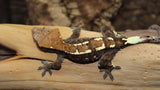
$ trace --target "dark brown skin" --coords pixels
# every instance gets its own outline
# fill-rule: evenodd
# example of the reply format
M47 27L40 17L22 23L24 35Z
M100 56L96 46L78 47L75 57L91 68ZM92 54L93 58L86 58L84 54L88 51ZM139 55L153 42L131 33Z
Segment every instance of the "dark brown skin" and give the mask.
M98 67L100 70L100 72L105 72L103 78L106 79L109 74L110 79L113 81L114 79L113 75L111 74L112 70L118 70L122 68L119 66L114 66L112 65L112 61L117 52L122 48L126 47L125 43L127 42L125 37L117 33L113 30L104 25L102 25L101 28L100 27L103 37L101 38L78 38L80 35L80 28L77 28L73 30L73 33L68 39L64 40L61 39L59 31L57 29L53 30L52 30L48 28L35 28L32 30L33 36L33 38L39 49L44 52L55 53L57 54L57 59L55 62L51 63L50 63L47 61L43 61L41 62L45 65L39 67L38 70L40 70L44 69L44 72L42 72L42 76L44 76L46 72L50 72L49 73L51 76L52 74L51 70L59 70L61 69L61 65L64 59L65 58L73 62L81 64L87 64L92 63L98 61ZM145 38L146 40L142 42L152 42L152 40L150 37L146 36ZM155 29L159 32L159 26L152 26L149 28ZM103 49L96 50L98 47L102 48ZM73 49L78 49L78 52L74 52L76 51ZM100 44L104 43L105 47L106 48ZM75 46L75 45L79 45L80 46ZM159 42L159 39L158 41L155 42ZM84 48L88 47L87 48L87 49Z

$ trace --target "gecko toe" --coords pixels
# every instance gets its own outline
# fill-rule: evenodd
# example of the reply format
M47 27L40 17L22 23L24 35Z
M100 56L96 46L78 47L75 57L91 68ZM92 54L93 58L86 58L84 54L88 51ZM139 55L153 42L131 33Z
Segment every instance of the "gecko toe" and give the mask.
M48 71L51 77L52 74L52 71L51 70Z
M44 77L46 73L47 72L49 72L50 77L52 75L52 71L50 70L48 71L44 70L42 73L42 77Z
M114 69L116 70L120 70L122 68L119 66L115 66Z
M122 68L119 66L112 67L114 66L103 69L100 69L100 72L104 72L103 79L105 80L109 75L109 77L113 82L114 78L114 77L111 72L113 71L111 70L118 70Z
M104 73L103 77L104 81L107 77L108 76L107 73Z
M114 78L112 74L110 72L109 76L112 81L114 80Z
M106 69L102 72L105 72L103 76L104 81L109 75L109 77L113 82L114 79L113 75L112 75L110 70Z
M42 77L44 77L47 71L45 69L42 73Z
M52 74L52 71L50 70L44 70L42 73L42 77L44 77L46 73L47 71L51 77Z
M41 65L40 68L39 66L37 70L42 70L43 68Z

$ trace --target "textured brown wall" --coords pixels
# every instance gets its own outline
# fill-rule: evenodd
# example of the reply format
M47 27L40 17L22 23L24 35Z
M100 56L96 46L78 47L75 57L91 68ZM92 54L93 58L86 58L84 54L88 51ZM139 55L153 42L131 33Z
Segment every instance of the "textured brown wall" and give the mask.
M116 30L135 29L145 29L152 24L159 24L160 22L160 14L159 16L160 10L159 12L160 6L160 1L158 0L105 0L0 0L0 23L7 23L28 24L37 24L48 25L69 26L79 26L77 27L83 26L84 29L90 30L99 31L99 24L103 22L107 24L110 23L116 28Z

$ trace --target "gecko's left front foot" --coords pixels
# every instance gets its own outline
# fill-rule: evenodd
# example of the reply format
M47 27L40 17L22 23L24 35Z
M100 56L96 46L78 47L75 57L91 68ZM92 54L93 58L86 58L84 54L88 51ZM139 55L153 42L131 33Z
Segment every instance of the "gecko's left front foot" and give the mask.
M59 55L58 53L57 58L57 60L51 63L50 63L47 61L49 60L43 61L40 62L44 65L42 66L41 66L37 69L40 70L44 69L44 71L42 73L42 77L45 76L46 72L49 72L50 75L52 75L52 71L50 70L60 70L61 69L61 65L63 61L64 60L63 55Z
M48 72L49 72L50 75L52 75L52 71L50 70L60 70L61 66L61 63L57 62L49 63L48 60L46 61L42 61L40 62L44 65L42 66L41 66L37 69L39 70L43 70L41 69L45 70L42 72L42 77L44 77L47 71Z
M44 65L42 66L41 66L36 70L40 70L44 69L44 71L42 73L42 77L44 77L47 71L48 72L49 72L50 75L52 75L51 67L51 63L48 62L48 60L46 61L42 61L40 62Z
M103 79L106 79L108 75L109 77L113 82L114 78L111 72L113 71L111 70L115 70L113 69L118 70L122 68L119 66L114 66L116 67L111 66L107 66L109 67L105 69L100 69L100 72L105 72L103 76Z

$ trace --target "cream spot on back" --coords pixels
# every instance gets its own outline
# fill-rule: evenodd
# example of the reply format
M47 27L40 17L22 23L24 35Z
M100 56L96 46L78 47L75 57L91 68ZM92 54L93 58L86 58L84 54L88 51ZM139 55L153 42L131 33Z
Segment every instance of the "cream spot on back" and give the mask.
M108 37L109 40L115 40L111 37Z
M114 48L115 46L115 44L111 45L110 44L110 48Z
M88 44L89 42L90 41L86 41L81 44Z
M98 41L103 39L101 38L96 38L93 40L97 40Z
M89 42L90 41L85 41L85 42L74 44L73 45L75 46L88 44Z
M103 43L102 42L102 46L95 48L97 52L98 51L104 49L105 49L105 44Z
M78 52L78 50L75 50L77 51L72 53L68 52L68 53L77 55L89 53L93 52L89 49L83 52Z
M103 41L103 38L99 37L101 38L95 38L94 40L103 42L102 43L102 45L98 47L95 48L97 52L98 51L104 49L105 49L105 45Z
M83 43L80 43L76 44L72 44L75 46L83 45L81 44Z

